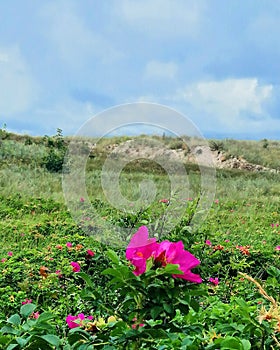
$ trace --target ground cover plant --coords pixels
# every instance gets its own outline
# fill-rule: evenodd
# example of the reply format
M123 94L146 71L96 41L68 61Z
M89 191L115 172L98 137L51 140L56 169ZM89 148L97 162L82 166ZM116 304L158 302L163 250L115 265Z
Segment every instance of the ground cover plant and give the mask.
M158 185L159 192L154 203L137 214L123 213L111 207L103 196L98 184L100 173L99 167L106 155L97 153L89 161L87 179L90 189L91 205L109 222L130 228L131 235L121 247L97 240L98 225L86 217L78 223L73 220L64 201L61 185L61 172L46 164L54 154L60 157L67 141L62 141L61 132L52 138L20 140L2 130L1 156L0 233L1 237L0 256L0 348L5 349L213 349L277 349L280 342L280 307L279 303L280 263L280 238L279 173L248 173L240 171L218 170L216 196L205 221L194 231L189 224L196 209L197 199L194 195L199 185L199 171L193 166L188 167L191 186L191 196L185 199L185 214L165 236L159 234L164 223L156 220L176 204L176 197L172 198L168 190L168 179L162 170L154 166L152 178ZM127 196L134 197L133 179L147 178L147 168L136 165L126 168L122 179ZM261 140L260 153L278 145L268 140L268 146ZM77 207L83 212L85 204L83 198L76 198ZM164 138L175 147L180 142ZM229 148L229 139L223 142Z

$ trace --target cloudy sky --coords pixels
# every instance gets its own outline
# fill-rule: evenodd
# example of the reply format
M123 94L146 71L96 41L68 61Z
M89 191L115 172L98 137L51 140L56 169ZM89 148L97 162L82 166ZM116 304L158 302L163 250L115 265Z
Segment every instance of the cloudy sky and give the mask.
M93 0L13 0L0 2L0 126L6 124L8 130L35 135L54 135L57 128L61 128L65 135L73 134L90 118L106 109L120 104L144 101L166 105L189 117L204 136L209 138L280 139L280 0L109 0L105 1Z

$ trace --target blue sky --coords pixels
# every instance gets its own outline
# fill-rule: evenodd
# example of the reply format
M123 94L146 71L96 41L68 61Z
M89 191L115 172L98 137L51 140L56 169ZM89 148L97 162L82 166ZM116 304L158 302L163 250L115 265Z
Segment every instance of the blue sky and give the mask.
M0 1L0 124L6 124L8 130L35 135L55 134L57 128L61 128L66 136L73 134L90 118L103 110L120 104L143 101L159 103L174 108L190 118L206 138L279 139L280 131L280 44L280 0L110 0L105 1L91 0L47 0L43 1L27 0Z

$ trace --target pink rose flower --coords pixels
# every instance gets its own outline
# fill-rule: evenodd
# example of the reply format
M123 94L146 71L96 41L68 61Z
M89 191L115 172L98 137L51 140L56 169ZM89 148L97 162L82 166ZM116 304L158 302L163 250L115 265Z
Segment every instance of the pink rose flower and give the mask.
M84 317L86 316L82 313L81 313L77 315L79 316L68 315L66 318L66 321L68 325L68 327L72 329L73 328L79 327L83 326L84 322L88 320L93 320L93 316Z
M184 246L182 241L177 242L175 243L167 241L163 241L158 245L157 249L153 254L155 264L162 264L159 266L165 266L169 264L179 265L179 270L181 270L183 274L177 274L171 275L175 278L179 278L187 280L191 282L197 283L201 283L202 281L201 277L197 274L195 274L190 270L200 264L200 261L196 258L188 251L184 250Z
M26 297L25 301L22 302L22 306L23 305L27 304L32 303L32 299L27 299Z
M71 266L73 267L73 272L79 272L81 268L79 264L80 263L75 262L71 262Z
M191 272L191 269L200 264L200 261L189 252L184 250L184 246L182 241L175 243L164 241L160 243L156 243L156 238L148 238L148 227L142 226L132 237L126 251L126 258L134 265L135 269L133 272L136 275L140 275L146 272L146 263L149 258L153 259L153 262L156 267L164 267L169 264L179 265L179 269L183 273L171 275L175 278L181 278L196 283L201 283L202 281L200 276Z
M219 283L219 282L218 278L216 278L210 277L209 280L209 282L213 283L216 287Z
M134 275L140 275L146 271L146 262L148 258L150 258L153 252L157 248L156 238L149 238L148 230L146 226L141 226L138 230L132 237L128 246L126 250L126 258L135 266Z
M87 253L88 255L92 257L96 254L91 250L89 249L88 248Z

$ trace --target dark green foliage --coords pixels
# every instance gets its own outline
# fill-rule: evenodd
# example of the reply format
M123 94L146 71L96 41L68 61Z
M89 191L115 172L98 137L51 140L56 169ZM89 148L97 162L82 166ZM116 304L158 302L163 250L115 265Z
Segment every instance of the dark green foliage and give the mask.
M66 149L67 151L67 146L63 137L61 129L57 129L57 133L55 136L51 137L46 136L45 139L46 145L48 149L48 152L44 159L42 164L45 166L48 171L56 173L57 172L62 172L65 159Z

